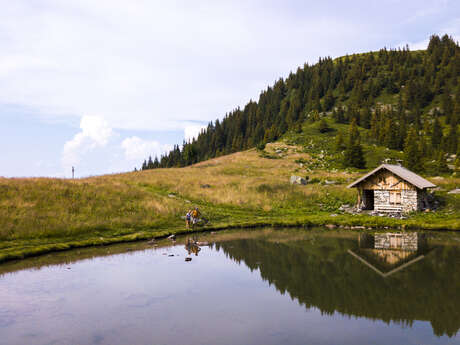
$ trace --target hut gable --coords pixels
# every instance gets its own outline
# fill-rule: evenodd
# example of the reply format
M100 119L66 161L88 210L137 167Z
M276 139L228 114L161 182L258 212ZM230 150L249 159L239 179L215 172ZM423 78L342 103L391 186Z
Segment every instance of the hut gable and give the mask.
M358 208L362 209L392 212L406 212L422 210L428 206L427 188L432 188L436 186L422 177L399 165L382 164L378 167L349 185L348 188L358 188Z
M378 167L372 171L350 184L348 188L356 187L359 183L365 180L369 177L375 174L380 171L385 170L389 171L403 180L420 189L431 188L437 187L434 184L420 176L409 170L403 167L398 165L383 164Z

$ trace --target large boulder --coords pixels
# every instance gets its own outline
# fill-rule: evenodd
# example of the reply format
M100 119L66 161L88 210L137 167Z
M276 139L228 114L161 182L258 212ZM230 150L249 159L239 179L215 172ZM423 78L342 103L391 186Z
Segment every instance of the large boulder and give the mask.
M307 184L307 180L306 179L299 176L292 175L290 178L290 183L293 184L305 185Z

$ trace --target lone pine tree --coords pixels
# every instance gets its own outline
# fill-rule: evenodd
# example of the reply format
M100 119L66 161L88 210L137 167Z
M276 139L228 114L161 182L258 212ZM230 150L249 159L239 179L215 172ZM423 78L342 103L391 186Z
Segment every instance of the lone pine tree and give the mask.
M360 136L358 128L355 120L353 120L351 124L350 131L346 148L344 158L344 165L348 167L365 168L366 164L364 156L362 147L360 143Z

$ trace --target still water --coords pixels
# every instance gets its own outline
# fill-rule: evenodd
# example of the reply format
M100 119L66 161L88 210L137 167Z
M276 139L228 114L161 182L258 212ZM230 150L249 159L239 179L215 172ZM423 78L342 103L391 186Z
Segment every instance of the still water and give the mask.
M406 234L341 232L293 229L265 229L242 231L224 231L213 234L201 234L193 240L209 242L199 247L186 244L190 237L179 238L173 243L168 240L158 241L154 247L146 243L126 244L64 252L0 265L0 344L216 344L460 344L460 233L410 233Z

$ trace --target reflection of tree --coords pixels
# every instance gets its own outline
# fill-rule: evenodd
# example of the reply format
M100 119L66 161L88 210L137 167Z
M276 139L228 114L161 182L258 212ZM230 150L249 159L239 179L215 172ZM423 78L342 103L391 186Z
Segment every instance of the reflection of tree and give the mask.
M460 328L460 301L458 289L460 285L460 275L456 271L460 256L460 248L452 246L440 247L434 250L423 260L385 279L381 277L348 254L346 250L356 248L357 242L349 239L327 238L316 237L313 241L301 241L277 243L262 240L246 239L217 243L215 248L222 249L232 259L239 262L243 261L252 270L259 268L262 278L275 286L282 294L286 292L308 308L316 307L326 314L338 312L343 314L411 325L414 320L429 320L436 335L454 336Z

